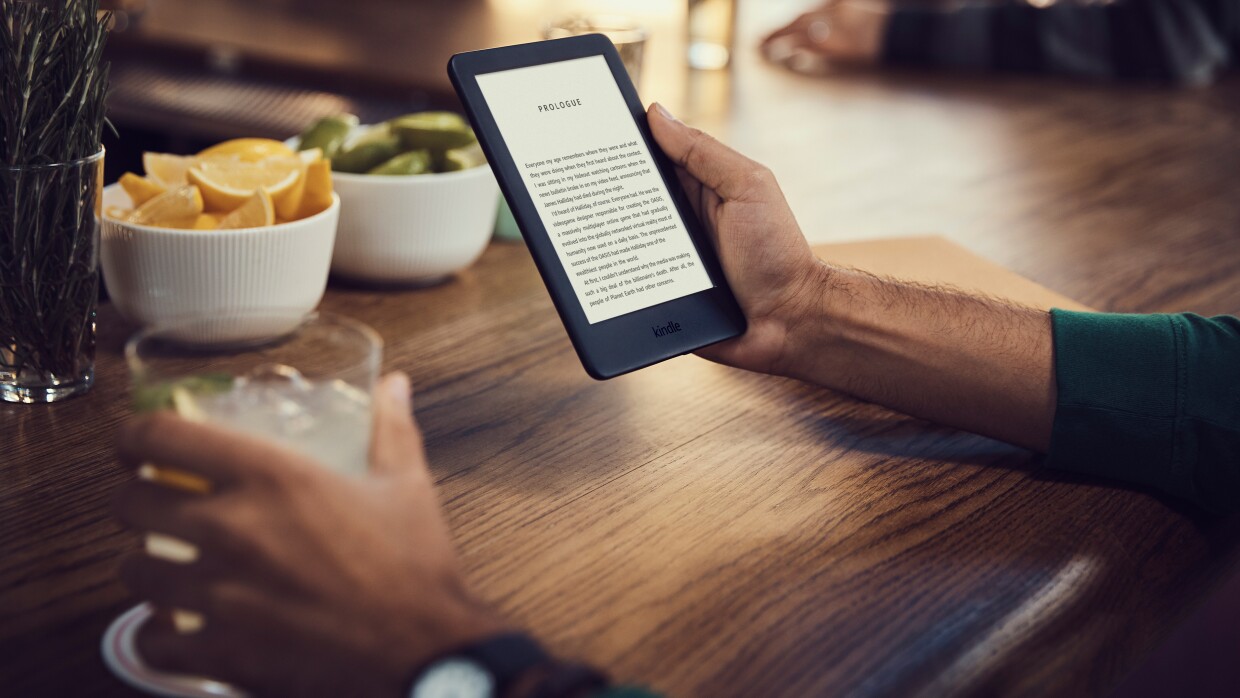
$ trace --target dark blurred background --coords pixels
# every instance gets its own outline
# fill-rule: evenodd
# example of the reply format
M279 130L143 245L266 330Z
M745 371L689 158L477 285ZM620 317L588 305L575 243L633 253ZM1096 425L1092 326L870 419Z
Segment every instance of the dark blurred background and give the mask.
M492 10L485 0L145 0L115 0L103 3L117 14L109 49L113 73L109 115L124 138L108 138L107 176L110 181L126 170L140 171L141 151L194 152L211 143L237 136L289 137L321 115L351 111L367 122L425 108L455 105L442 65L453 51L481 47L473 37L490 37Z

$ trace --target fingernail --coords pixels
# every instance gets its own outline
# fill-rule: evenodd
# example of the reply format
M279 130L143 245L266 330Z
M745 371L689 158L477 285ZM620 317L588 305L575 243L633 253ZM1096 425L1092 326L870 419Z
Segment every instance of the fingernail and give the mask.
M656 102L655 105L658 111L667 119L671 121L679 123L679 119L676 118L665 106L658 102Z
M385 381L384 388L388 393L390 398L404 407L411 407L411 386L408 376L402 372L395 372L387 377Z

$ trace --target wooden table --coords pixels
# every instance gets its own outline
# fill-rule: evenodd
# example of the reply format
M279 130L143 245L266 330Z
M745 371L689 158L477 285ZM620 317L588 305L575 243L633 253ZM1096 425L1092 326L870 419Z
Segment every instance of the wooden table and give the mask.
M448 284L423 290L379 291L332 285L323 305L379 327L387 342L384 366L412 373L430 457L472 580L487 598L556 648L676 695L1083 695L1104 693L1236 567L1239 531L1235 520L1212 520L1148 494L1052 474L1026 452L789 381L739 372L687 357L605 383L593 383L579 367L523 248L496 243L476 265ZM1065 295L1104 310L1240 313L1239 80L1230 78L1211 90L1171 92L1149 87L1104 88L1047 81L900 75L813 78L786 73L744 52L724 89L691 111L694 120L773 167L811 240L938 232ZM55 406L0 406L0 693L17 696L130 695L103 667L96 646L107 623L131 603L112 575L117 558L138 543L108 518L109 492L126 477L111 457L112 432L128 413L126 375L117 351L130 329L105 305L101 312L97 387L87 396ZM750 5L749 37L773 23L775 11Z

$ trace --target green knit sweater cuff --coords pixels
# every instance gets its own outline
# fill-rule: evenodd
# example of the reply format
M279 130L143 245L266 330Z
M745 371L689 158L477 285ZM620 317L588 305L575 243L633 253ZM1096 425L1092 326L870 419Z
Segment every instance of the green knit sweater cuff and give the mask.
M1191 313L1171 315L1132 315L1087 313L1052 310L1058 402L1047 465L1069 471L1111 477L1131 483L1152 486L1216 512L1240 510L1240 319L1229 316L1207 318Z
M1057 469L1112 478L1155 487L1185 498L1193 494L1175 458L1175 429L1177 410L1177 349L1173 319L1166 315L1129 315L1075 312L1056 309L1052 311L1058 401L1046 464Z

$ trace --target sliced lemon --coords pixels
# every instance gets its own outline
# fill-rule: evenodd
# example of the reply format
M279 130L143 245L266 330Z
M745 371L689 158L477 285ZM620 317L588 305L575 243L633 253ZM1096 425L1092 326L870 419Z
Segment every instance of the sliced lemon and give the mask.
M132 212L126 220L134 224L167 227L192 227L192 222L204 209L204 200L197 186L188 185L172 189L151 199ZM181 223L186 220L191 220L191 226L186 226Z
M275 211L272 199L265 189L260 188L240 206L219 220L217 229L235 229L260 227L274 225Z
M196 228L198 223L198 215L196 215L164 219L152 225L158 225L159 227L180 229L187 230L191 230Z
M103 209L103 213L104 217L115 220L127 220L134 210L120 206L108 206Z
M304 170L293 186L278 197L273 199L277 218L286 221L295 219L303 201L306 184L306 178Z
M129 196L134 207L140 206L156 196L167 191L167 187L154 181L131 172L126 172L119 179L119 183Z
M257 138L238 138L220 143L204 150L199 153L199 157L224 156L235 156L243 162L256 162L273 157L291 157L295 155L294 151L279 141L271 139Z
M198 214L194 220L193 229L202 230L210 230L218 228L221 219L217 214L207 213Z
M241 206L260 189L264 189L272 198L278 198L295 186L305 166L299 157L270 158L256 162L251 162L205 159L188 169L187 176L190 182L200 187L208 211L229 212Z
M317 214L329 208L333 202L333 190L331 160L320 160L307 166L304 178L304 191L296 215L290 219L301 219Z
M273 198L273 202L275 206L277 221L286 222L297 219L303 198L306 184L305 170L293 185L285 192ZM297 155L306 166L323 160L323 150L317 147L298 152ZM321 167L330 167L330 162Z
M147 177L157 183L167 187L172 187L187 184L187 171L196 161L196 157L150 152L144 152L143 157L143 164Z

